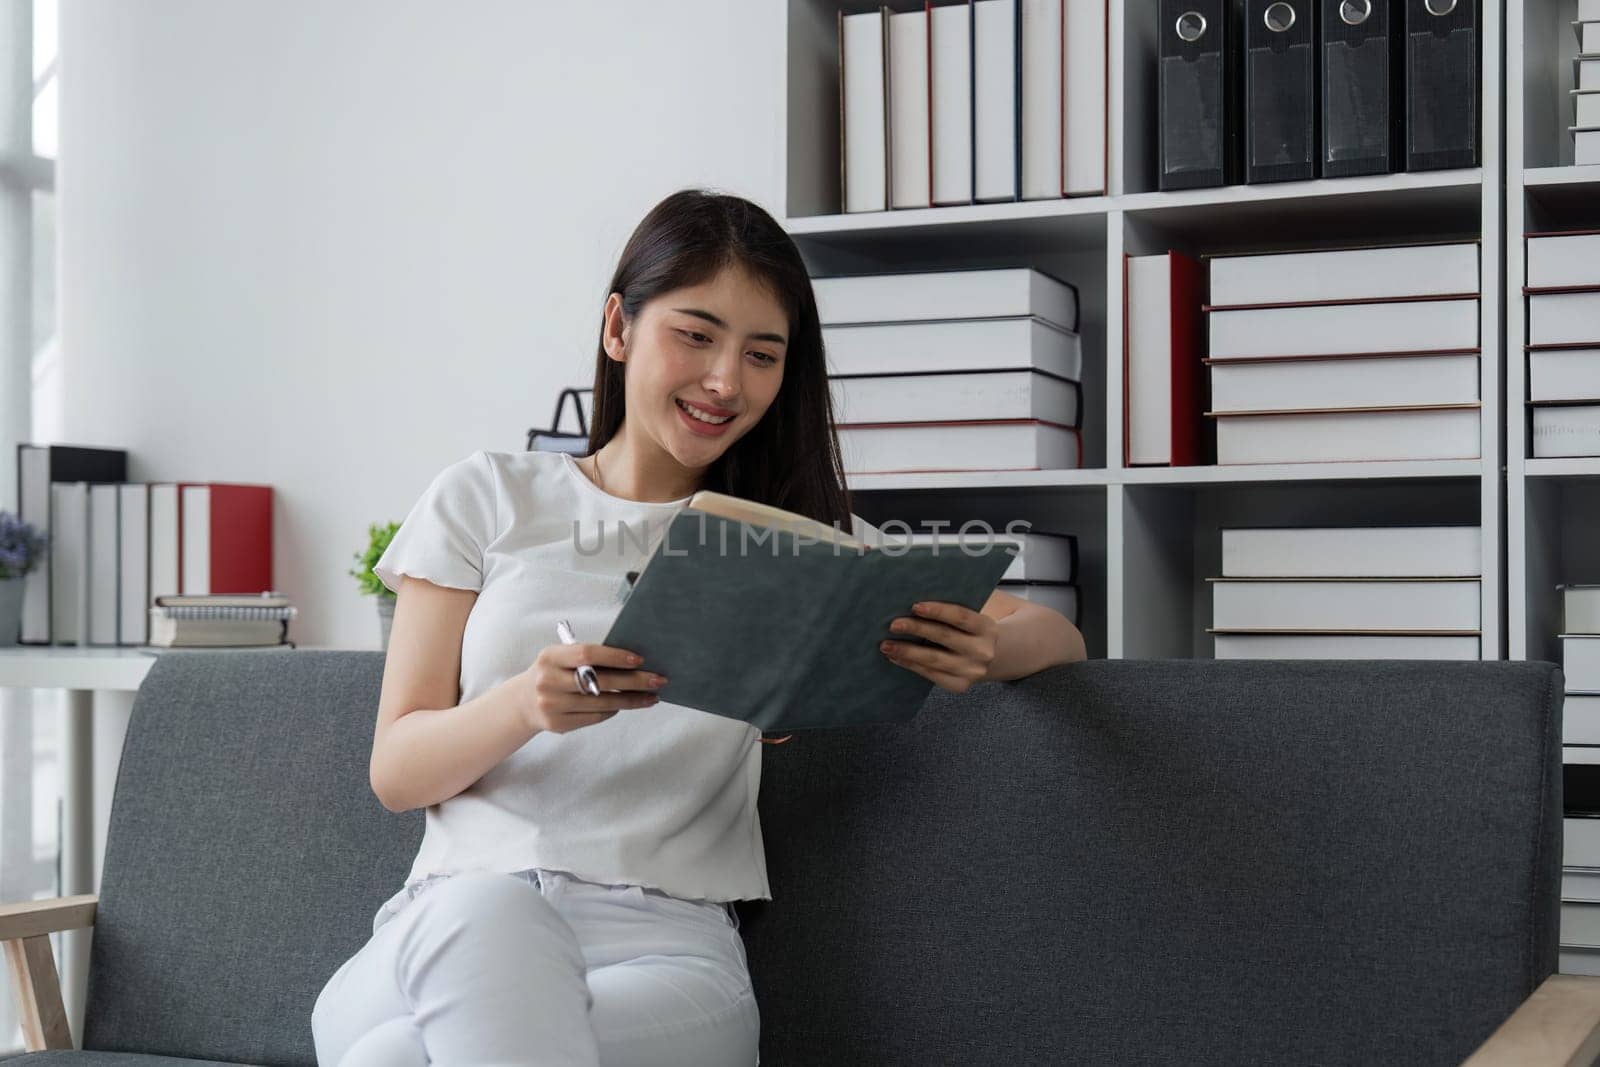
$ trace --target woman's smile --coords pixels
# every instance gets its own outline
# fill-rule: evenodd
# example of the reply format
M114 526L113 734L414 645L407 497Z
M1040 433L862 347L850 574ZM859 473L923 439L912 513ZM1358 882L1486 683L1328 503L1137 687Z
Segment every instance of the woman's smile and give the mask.
M719 424L697 418L686 410L686 402L676 399L674 403L681 421L697 436L708 437L718 437L723 435L731 424L733 417L729 416ZM711 418L710 414L702 408L694 407L697 412Z

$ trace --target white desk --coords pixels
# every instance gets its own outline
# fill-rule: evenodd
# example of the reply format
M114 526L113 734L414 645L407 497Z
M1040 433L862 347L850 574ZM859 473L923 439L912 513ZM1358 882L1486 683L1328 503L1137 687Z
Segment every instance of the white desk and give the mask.
M66 646L0 646L0 687L64 689L66 700L62 739L63 816L61 874L62 896L98 892L111 800L124 739L135 696L148 670L162 653L133 648L81 648ZM63 932L60 970L64 1002L75 1045L81 1048L91 930ZM8 780L4 789L32 789L32 773L20 782Z

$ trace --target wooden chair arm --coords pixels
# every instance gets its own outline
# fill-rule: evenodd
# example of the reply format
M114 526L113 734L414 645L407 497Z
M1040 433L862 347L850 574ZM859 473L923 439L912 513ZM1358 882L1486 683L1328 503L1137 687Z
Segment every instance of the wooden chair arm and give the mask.
M1560 1065L1564 1067L1589 1067L1600 1055L1600 977L1563 974L1551 974L1465 1062L1462 1067L1523 1067L1527 1065Z
M98 897L92 893L84 895L0 905L0 941L6 941L73 929L85 928L93 926Z
M92 894L0 906L0 935L21 1018L26 1051L69 1050L74 1048L48 935L54 932L93 926L98 896Z

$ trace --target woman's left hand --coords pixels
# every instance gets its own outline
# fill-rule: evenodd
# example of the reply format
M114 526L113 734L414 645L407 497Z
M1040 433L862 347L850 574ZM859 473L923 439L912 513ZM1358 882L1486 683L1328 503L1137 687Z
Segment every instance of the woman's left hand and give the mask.
M937 647L891 640L883 642L880 648L891 661L926 678L948 691L962 694L977 682L985 680L996 653L999 623L993 618L958 604L944 602L926 602L913 606L914 616L897 618L891 626L891 631L918 636L936 643Z

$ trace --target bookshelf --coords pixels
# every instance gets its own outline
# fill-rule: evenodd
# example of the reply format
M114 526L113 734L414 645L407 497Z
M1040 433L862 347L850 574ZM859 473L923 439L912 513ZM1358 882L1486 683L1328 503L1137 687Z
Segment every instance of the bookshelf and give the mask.
M1529 0L1509 7L1506 14L1506 265L1504 297L1506 313L1506 470L1509 657L1560 661L1561 599L1556 584L1600 582L1600 457L1532 459L1527 393L1525 270L1525 232L1600 228L1600 166L1573 166L1573 145L1566 128L1572 121L1573 60L1577 45L1569 23L1576 18L1576 0Z
M1084 351L1083 470L854 476L857 510L870 521L983 518L1021 519L1080 538L1082 628L1092 658L1210 657L1210 578L1220 574L1220 527L1231 525L1478 523L1483 528L1482 657L1526 657L1532 601L1521 536L1506 540L1508 513L1522 522L1524 499L1502 474L1507 440L1517 458L1514 477L1535 485L1539 515L1572 545L1600 530L1565 502L1570 494L1600 503L1600 459L1523 465L1521 451L1521 380L1506 373L1521 355L1521 320L1507 293L1521 293L1506 257L1520 255L1521 199L1515 223L1507 213L1513 189L1522 197L1522 7L1481 0L1481 159L1477 168L1162 192L1156 189L1155 5L1139 0L1108 0L1108 185L1104 196L841 215L836 15L876 10L878 3L842 0L786 0L783 88L787 119L779 168L782 220L815 275L937 268L1036 267L1078 286ZM1463 239L1480 242L1480 458L1471 460L1127 468L1122 465L1122 256L1178 249L1190 254L1341 247L1353 244ZM1531 162L1539 168L1526 187L1551 210L1600 200L1600 167L1586 177L1560 166L1553 125ZM1517 141L1519 151L1502 197L1503 141ZM1548 101L1568 89L1534 80L1528 92ZM1576 0L1548 0L1547 27ZM921 10L921 4L888 0L891 11ZM1502 138L1502 85L1512 133ZM1559 648L1535 645L1541 658L1559 658Z

